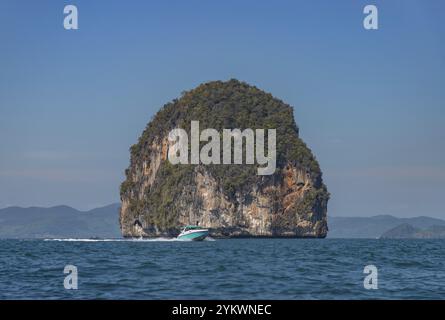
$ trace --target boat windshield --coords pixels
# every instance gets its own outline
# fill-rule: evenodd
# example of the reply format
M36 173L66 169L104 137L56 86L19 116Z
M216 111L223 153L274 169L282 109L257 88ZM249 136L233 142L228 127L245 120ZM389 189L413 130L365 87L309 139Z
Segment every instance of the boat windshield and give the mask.
M192 230L201 229L199 226L187 225L189 226L185 226L184 231Z

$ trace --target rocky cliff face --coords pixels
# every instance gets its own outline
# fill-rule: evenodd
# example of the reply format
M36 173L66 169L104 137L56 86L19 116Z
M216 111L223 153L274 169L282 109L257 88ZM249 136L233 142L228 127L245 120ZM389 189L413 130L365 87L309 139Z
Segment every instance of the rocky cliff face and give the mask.
M212 237L325 237L327 232L326 212L329 195L322 179L322 175L317 162L310 151L298 136L298 129L294 121L292 108L281 101L258 89L235 80L224 82L219 81L207 83L183 94L181 98L165 105L148 125L137 144L131 147L131 163L126 172L126 179L121 186L122 207L120 214L121 231L124 237L141 237L176 236L184 224L198 224L210 228ZM214 128L218 130L225 128L277 128L277 168L274 174L266 176L256 175L256 165L173 165L167 160L168 151L172 146L167 137L170 130L178 127L190 131L190 120L198 120L203 128Z

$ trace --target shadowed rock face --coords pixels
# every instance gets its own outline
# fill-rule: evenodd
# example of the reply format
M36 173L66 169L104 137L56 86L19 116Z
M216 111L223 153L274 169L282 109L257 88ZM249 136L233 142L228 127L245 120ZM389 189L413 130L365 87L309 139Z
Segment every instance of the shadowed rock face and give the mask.
M122 207L120 213L120 224L123 237L145 237L176 236L184 224L198 224L210 228L212 237L325 237L327 233L327 204L329 197L318 163L308 147L299 138L291 106L256 88L235 80L225 82L217 81L203 84L164 106L147 126L136 145L131 147L131 161L126 173L126 179L121 186ZM167 158L169 148L168 133L175 128L181 128L189 132L191 120L200 121L200 128L213 128L221 132L223 128L276 129L277 153L277 168L274 174L266 176L257 176L257 165L172 165Z

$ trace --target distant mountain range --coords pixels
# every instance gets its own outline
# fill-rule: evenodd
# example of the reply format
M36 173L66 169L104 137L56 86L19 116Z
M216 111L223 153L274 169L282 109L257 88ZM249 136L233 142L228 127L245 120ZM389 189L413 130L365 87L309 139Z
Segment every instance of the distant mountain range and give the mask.
M114 238L121 237L119 226L119 210L120 204L112 204L107 206L87 211L79 211L68 206L57 206L48 208L36 207L23 208L21 207L9 207L4 209L0 209L0 238L88 238L92 237L109 238Z
M402 224L385 232L381 237L383 239L408 239L406 238L413 239L445 239L445 226L441 225L434 225L424 229L415 228L409 224Z
M391 229L404 225L408 225L417 231L422 230L445 226L445 220L438 219L424 216L409 218L399 218L389 215L379 215L371 217L328 217L328 228L329 226L328 238L379 238ZM412 233L405 233L404 237L408 238L412 237ZM386 238L390 238L390 234L386 234Z
M11 207L0 209L0 238L89 238L93 237L102 238L120 238L121 234L119 226L119 212L120 204L117 203L87 211L80 211L68 206L57 206L48 208L38 207L23 208L19 207ZM328 224L329 229L328 238L438 238L445 238L445 220L438 219L424 216L412 218L399 218L389 215L379 215L371 217L328 217Z

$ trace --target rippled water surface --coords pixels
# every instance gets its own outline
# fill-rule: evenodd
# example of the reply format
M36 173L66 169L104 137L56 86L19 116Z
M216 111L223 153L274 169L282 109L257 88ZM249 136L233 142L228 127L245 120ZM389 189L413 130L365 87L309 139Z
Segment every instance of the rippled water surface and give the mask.
M445 242L438 240L393 240L291 239L238 239L197 242L173 241L166 239L139 241L110 240L88 241L0 240L0 299L383 299L445 299ZM365 290L363 286L363 267L372 264L378 267L378 290ZM69 264L78 267L79 290L65 290L63 284L65 275L62 270Z

